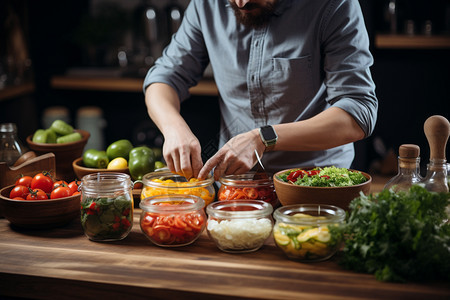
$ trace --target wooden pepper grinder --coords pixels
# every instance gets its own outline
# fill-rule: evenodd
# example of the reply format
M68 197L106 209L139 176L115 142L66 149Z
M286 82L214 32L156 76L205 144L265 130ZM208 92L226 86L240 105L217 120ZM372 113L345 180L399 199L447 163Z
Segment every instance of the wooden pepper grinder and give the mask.
M430 160L428 165L427 163L427 173L423 181L426 189L430 191L441 192L448 192L449 190L447 182L447 176L446 153L445 155L447 141L450 135L450 123L444 116L434 115L427 119L424 124L424 131L429 144L430 152Z

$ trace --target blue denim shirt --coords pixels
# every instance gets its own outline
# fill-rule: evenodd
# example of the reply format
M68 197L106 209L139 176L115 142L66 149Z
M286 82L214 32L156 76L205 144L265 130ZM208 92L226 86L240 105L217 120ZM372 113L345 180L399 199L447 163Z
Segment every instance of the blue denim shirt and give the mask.
M339 107L351 114L369 137L376 123L378 104L375 93L375 88L369 69L373 62L369 47L369 41L360 6L357 0L280 0L275 12L267 26L257 29L246 27L237 23L234 13L227 0L192 0L186 10L182 24L163 54L149 71L145 79L144 89L153 82L167 83L177 91L181 101L189 97L188 89L197 84L209 62L220 94L221 121L220 146L233 136L263 125L284 123L307 119L332 106ZM269 170L273 172L286 168L301 166L317 166L334 165L340 167L350 167L354 154L353 143L321 151L284 152L277 151L264 154L263 161ZM339 127L334 130L339 135Z

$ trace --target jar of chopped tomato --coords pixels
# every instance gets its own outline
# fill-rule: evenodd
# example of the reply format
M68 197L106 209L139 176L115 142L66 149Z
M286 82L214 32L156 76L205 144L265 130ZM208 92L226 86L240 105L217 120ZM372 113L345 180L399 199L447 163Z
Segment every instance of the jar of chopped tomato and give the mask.
M264 179L253 179L255 173L249 172L241 175L225 175L220 178L219 181L221 185L218 192L218 201L229 200L261 200L270 203L274 209L279 203L275 190L272 178Z
M198 196L190 195L182 195L173 194L169 195L160 195L146 198L140 201L140 207L142 211L140 221L140 226L142 231L153 244L164 247L175 247L188 245L194 242L201 234L205 228L207 219L204 210L204 200Z
M192 178L188 180L183 176L172 173L167 170L162 170L146 174L142 179L143 187L141 193L141 200L152 196L172 194L189 195L198 196L204 200L205 206L214 201L215 198L214 179L210 174L208 178L201 180L196 178Z

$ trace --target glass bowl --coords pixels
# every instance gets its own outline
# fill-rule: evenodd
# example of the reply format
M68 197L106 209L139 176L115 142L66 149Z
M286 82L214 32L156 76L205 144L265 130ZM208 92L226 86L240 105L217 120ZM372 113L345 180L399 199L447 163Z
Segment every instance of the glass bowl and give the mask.
M146 198L140 202L140 207L142 211L140 219L140 226L142 231L152 243L162 247L176 247L188 245L194 242L200 235L203 231L206 225L206 216L204 210L204 200L198 196L170 194L171 195L160 195Z
M265 179L253 179L255 172L249 172L238 175L227 175L223 176L218 180L221 184L218 193L218 201L229 200L261 200L270 203L274 209L277 207L279 203L275 190L273 181L271 178Z
M230 200L211 203L206 210L208 215L207 230L209 236L215 243L218 248L224 252L239 253L253 252L261 248L266 240L271 234L273 226L273 221L271 217L273 210L272 206L268 203L260 200Z
M340 226L344 224L346 214L344 210L336 206L315 204L300 204L294 205L283 206L275 210L273 216L275 220L273 235L276 244L284 253L290 259L309 262L326 260L333 256L339 248L342 241L342 236L340 230Z
M143 187L141 193L141 200L150 197L160 195L169 195L173 194L190 195L198 196L204 200L205 206L214 201L215 195L215 190L213 185L214 179L211 174L207 179L199 180L195 178L188 180L183 176L169 172L169 171L164 169L162 170L146 174L142 179Z

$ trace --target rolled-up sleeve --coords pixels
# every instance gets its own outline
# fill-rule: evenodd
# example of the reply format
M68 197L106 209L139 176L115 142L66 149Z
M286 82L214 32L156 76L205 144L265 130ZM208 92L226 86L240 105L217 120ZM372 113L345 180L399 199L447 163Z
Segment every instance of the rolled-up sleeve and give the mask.
M196 85L201 78L205 69L209 62L208 56L200 27L201 27L200 21L196 12L196 1L191 1L184 13L184 17L179 29L174 35L170 44L164 49L161 57L156 60L155 65L150 68L145 78L143 88L145 93L146 88L153 83L166 83L176 90L181 101L189 97L189 88Z
M321 34L323 49L325 57L324 68L326 75L325 83L327 88L327 100L331 105L342 109L351 114L364 131L366 137L372 134L377 120L378 102L375 92L375 85L371 77L370 68L373 63L373 58L369 50L369 40L361 9L357 0L337 0L331 2L328 13L323 20Z

